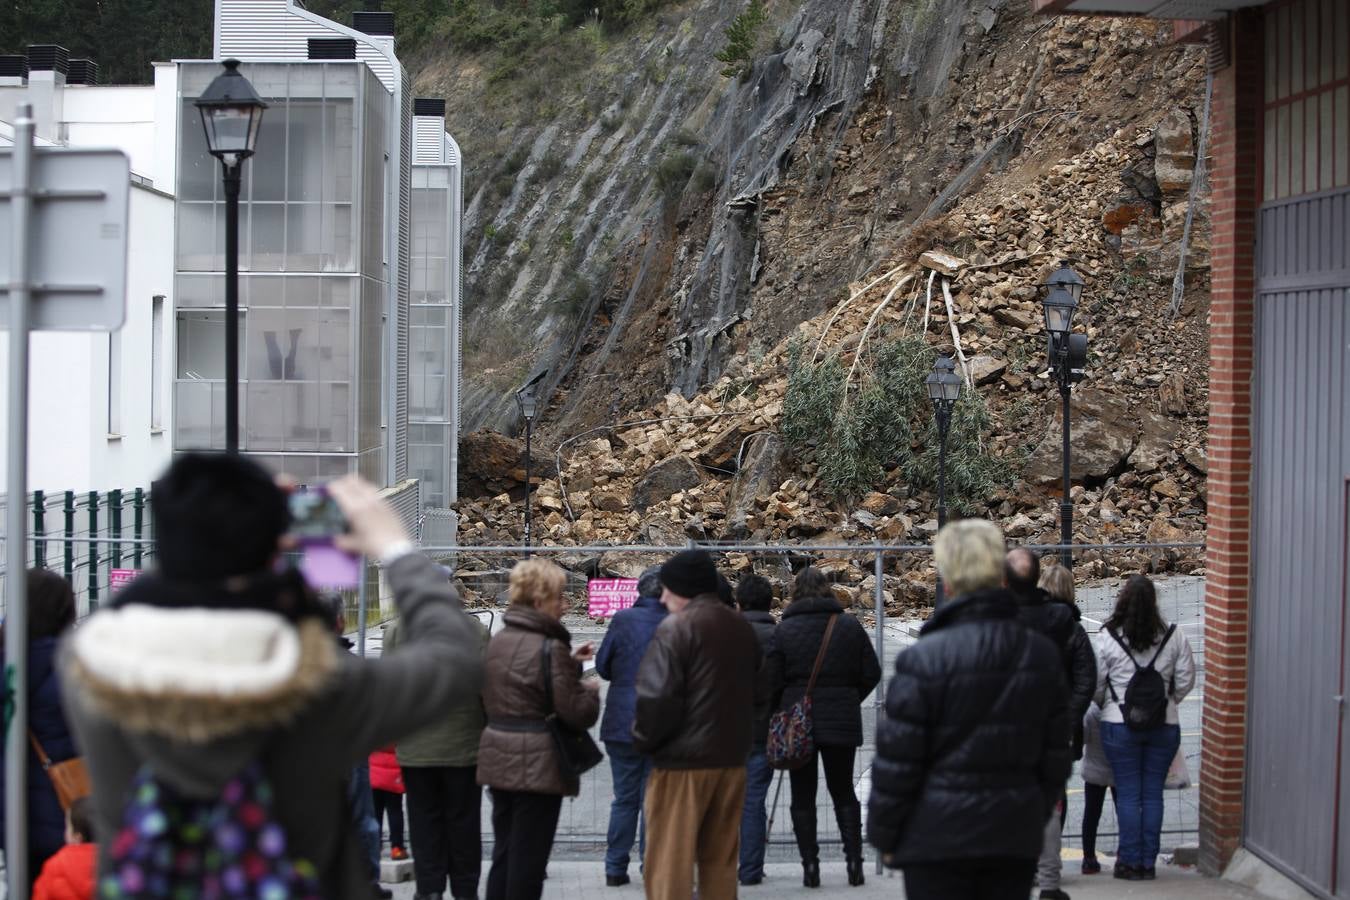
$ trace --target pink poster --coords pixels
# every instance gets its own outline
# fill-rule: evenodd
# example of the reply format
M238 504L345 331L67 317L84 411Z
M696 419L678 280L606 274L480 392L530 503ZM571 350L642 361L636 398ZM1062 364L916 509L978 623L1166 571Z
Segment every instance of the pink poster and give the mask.
M620 611L633 606L638 596L638 579L626 578L592 579L588 581L587 591L588 597L588 614L594 618L599 617L608 618Z
M109 572L109 579L110 593L114 593L132 581L140 574L140 570L132 569L111 569Z

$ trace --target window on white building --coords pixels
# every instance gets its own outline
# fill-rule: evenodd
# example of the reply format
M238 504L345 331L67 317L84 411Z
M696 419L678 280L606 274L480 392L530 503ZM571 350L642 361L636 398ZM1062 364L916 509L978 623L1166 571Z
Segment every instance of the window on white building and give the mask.
M151 354L151 403L150 426L152 430L162 429L163 385L164 380L163 357L164 296L156 294L152 299Z
M121 334L119 330L109 333L108 365L107 434L118 435L122 434L121 387Z

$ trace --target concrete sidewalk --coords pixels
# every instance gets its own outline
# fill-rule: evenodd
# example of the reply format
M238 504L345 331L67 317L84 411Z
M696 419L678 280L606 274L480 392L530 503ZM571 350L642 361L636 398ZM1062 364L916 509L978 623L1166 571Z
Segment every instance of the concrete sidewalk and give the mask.
M1224 881L1202 877L1195 870L1162 865L1158 866L1158 880L1151 882L1124 882L1110 878L1108 867L1103 875L1085 876L1068 873L1067 864L1063 888L1075 900L1114 900L1118 898L1133 898L1203 900L1258 900L1262 895ZM822 887L818 891L802 887L799 864L771 864L766 866L766 879L761 886L740 888L740 900L777 900L782 897L821 898L829 897L850 900L895 900L904 896L903 881L899 873L874 874L870 863L867 872L867 884L858 888L848 888L843 863L822 863ZM624 888L605 888L602 862L552 861L543 894L544 900L579 900L583 898L635 900L643 895L640 878ZM410 882L392 887L398 900L411 900L414 892ZM485 884L489 863L485 860L480 895Z

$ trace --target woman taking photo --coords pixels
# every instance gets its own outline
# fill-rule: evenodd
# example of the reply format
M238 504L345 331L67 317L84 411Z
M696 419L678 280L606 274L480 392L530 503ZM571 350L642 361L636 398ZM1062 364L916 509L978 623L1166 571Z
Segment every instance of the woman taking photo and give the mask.
M1177 704L1193 689L1195 678L1192 650L1182 629L1166 624L1159 613L1154 583L1144 575L1130 575L1119 594L1115 609L1097 638L1098 684L1095 700L1101 708L1101 741L1114 775L1117 814L1120 838L1114 877L1127 880L1152 880L1154 876L1163 816L1163 792L1166 775L1181 742Z
M488 721L479 745L477 782L490 788L493 805L492 822L495 840L486 893L487 900L537 900L540 896L563 797L577 795L580 785L562 774L545 718L555 712L559 720L575 729L586 730L599 719L599 681L582 678L582 662L594 656L594 646L588 642L572 652L570 634L560 621L564 611L565 572L552 562L536 559L521 561L510 571L508 609L504 615L504 629L490 640L486 656L483 698Z
M880 681L880 664L863 626L836 601L824 574L809 566L796 576L790 605L784 609L767 657L768 675L774 701L771 710L787 710L803 698L821 648L825 646L812 697L815 758L790 773L791 796L790 813L803 867L803 884L808 887L820 887L816 802L818 779L817 758L823 766L827 788L833 802L847 864L849 885L856 886L864 884L860 804L854 791L853 770L857 748L862 744L861 704Z

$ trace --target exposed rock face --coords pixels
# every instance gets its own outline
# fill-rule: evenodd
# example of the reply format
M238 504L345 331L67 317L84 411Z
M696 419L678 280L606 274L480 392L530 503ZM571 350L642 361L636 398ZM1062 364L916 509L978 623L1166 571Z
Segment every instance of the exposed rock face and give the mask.
M655 502L665 500L678 492L701 485L703 477L698 467L689 457L682 455L675 455L659 463L643 476L633 488L631 500L633 508L640 512L644 511Z
M1071 399L1071 479L1076 482L1104 480L1122 469L1134 448L1138 425L1125 398L1097 389L1080 387L1074 390ZM1034 452L1026 473L1027 479L1045 484L1056 484L1062 476L1062 428L1059 404L1056 404L1056 415L1050 422L1044 437Z

